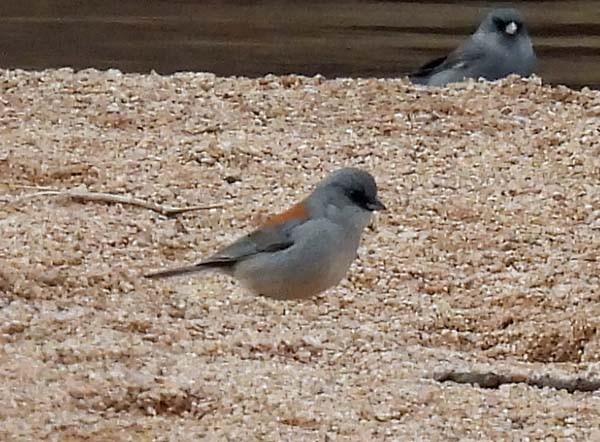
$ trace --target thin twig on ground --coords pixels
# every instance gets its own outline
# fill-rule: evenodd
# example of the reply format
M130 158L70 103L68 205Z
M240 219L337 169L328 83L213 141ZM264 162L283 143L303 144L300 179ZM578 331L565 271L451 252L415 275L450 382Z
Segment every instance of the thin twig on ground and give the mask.
M513 373L503 374L490 371L486 372L482 371L463 371L451 369L447 369L434 373L433 378L439 382L453 382L463 384L475 384L482 388L496 389L505 384L516 384L520 383L535 387L542 388L548 387L560 390L565 390L570 393L577 392L589 392L600 390L600 378L585 377L577 376L565 376L544 374L526 373Z
M44 191L57 190L53 187L42 186L34 185L22 184L14 183L6 181L0 181L0 185L6 186L10 188L23 189L31 189L40 191Z
M14 201L13 204L17 204L24 200L47 196L54 196L70 198L75 200L84 201L99 202L130 205L145 208L156 212L166 216L172 216L187 212L193 211L206 210L223 207L222 204L182 207L163 206L126 195L74 190L68 190L64 191L56 190L46 190L27 195Z

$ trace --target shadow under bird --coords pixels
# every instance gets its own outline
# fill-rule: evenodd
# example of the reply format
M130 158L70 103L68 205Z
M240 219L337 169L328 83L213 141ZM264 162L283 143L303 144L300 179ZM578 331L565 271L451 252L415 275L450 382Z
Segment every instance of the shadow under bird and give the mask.
M197 264L149 273L144 276L154 279L182 275L211 269L220 271L235 278L246 287L257 294L277 299L291 299L308 298L337 284L346 274L357 253L361 234L370 221L373 211L385 210L385 205L378 199L376 182L371 174L358 168L343 168L332 173L320 182L309 196L283 213L270 217L262 226Z
M436 59L424 65L416 72L408 75L412 83L433 86L444 86L450 83L457 82L470 78L476 79L483 78L489 81L497 80L513 74L528 76L534 73L537 62L531 41L521 15L517 10L510 8L492 10L484 19L474 34L460 46L447 56Z

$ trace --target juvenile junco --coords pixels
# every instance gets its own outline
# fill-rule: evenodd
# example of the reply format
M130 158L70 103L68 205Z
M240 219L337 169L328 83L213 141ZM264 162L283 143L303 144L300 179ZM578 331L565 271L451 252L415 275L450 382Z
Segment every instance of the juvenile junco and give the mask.
M386 209L377 196L377 186L371 174L356 168L343 168L332 173L320 182L309 196L283 213L269 218L262 226L197 264L145 274L149 278L162 278L211 269L216 269L237 279L246 287L257 294L277 299L294 299L310 297L335 285L344 277L352 262L356 258L361 234L370 221L373 211Z
M519 12L511 8L492 10L482 22L476 32L460 46L446 57L436 59L424 65L416 72L408 75L413 83L434 86L444 86L449 83L461 81L467 78L477 79L481 77L490 81L497 80L512 74L527 76L532 74L536 66L536 58L529 35Z

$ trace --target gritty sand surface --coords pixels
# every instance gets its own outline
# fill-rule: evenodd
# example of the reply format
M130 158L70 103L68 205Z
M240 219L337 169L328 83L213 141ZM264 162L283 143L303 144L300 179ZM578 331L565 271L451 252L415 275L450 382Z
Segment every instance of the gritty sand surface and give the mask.
M509 79L496 84L467 83L443 90L417 88L399 80L330 80L289 76L252 79L218 78L209 74L123 75L116 71L0 71L0 440L121 441L253 440L276 441L396 440L449 441L509 440L600 441L600 393L537 388L519 382L494 389L434 380L438 370L457 369L598 379L600 363L600 92L543 87L538 80ZM328 172L343 165L361 166L375 174L389 211L379 215L366 233L347 280L313 300L285 302L253 297L225 276L211 275L150 282L139 275L145 271L195 261L248 230L266 214L289 207ZM166 217L143 207L78 201L42 192L72 189L123 194L166 205L181 206L223 203L223 207Z

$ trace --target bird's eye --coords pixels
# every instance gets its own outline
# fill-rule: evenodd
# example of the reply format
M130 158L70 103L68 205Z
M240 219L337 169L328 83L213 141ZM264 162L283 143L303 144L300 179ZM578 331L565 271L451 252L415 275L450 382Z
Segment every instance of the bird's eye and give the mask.
M348 192L348 197L357 205L361 207L366 208L366 207L368 203L368 199L365 193L358 190L352 190Z
M493 22L497 30L498 30L503 32L506 26L506 23L502 20L498 18L493 18Z

